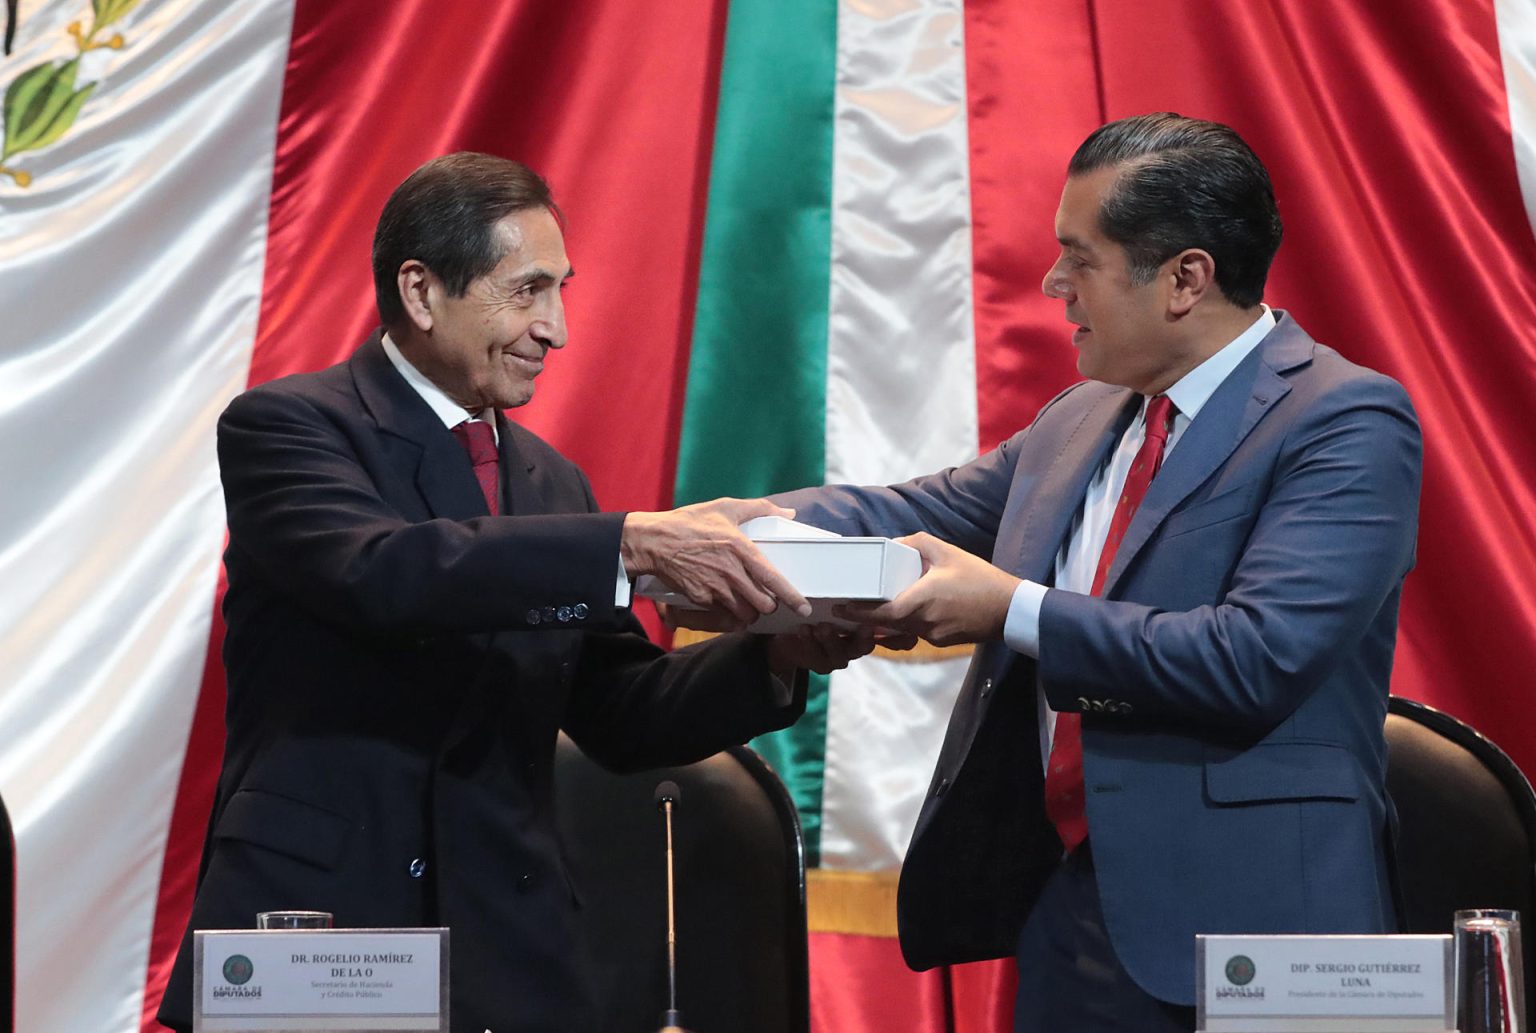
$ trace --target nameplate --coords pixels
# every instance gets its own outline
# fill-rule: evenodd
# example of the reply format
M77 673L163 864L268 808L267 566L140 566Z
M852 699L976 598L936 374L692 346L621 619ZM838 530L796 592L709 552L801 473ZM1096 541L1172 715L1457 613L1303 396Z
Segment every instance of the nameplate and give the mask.
M366 1031L449 1032L448 929L338 929L334 930L196 931L194 941L194 1033L362 1033Z
M1196 937L1197 1028L1205 1033L1443 1033L1454 1030L1454 1001L1448 991L1451 983L1451 937L1447 935L1317 936L1250 936L1204 935Z

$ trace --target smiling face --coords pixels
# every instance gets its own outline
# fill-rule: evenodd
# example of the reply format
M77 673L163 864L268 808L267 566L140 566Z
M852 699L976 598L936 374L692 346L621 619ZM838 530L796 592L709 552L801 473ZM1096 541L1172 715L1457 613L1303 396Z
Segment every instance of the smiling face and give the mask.
M540 207L511 213L496 223L492 234L503 249L503 257L490 272L470 282L462 297L450 297L442 280L420 263L408 262L400 269L400 283L410 324L407 340L396 340L409 361L468 412L477 413L485 408L513 408L529 402L548 349L564 347L567 332L560 289L572 273L559 225L550 210Z
M1078 327L1071 338L1078 351L1077 368L1084 377L1150 394L1169 386L1178 376L1170 376L1184 364L1179 357L1168 306L1175 277L1163 269L1146 285L1135 285L1123 246L1105 237L1100 228L1100 210L1119 173L1117 167L1107 167L1067 179L1054 225L1062 252L1041 283L1046 296L1066 302L1066 319Z

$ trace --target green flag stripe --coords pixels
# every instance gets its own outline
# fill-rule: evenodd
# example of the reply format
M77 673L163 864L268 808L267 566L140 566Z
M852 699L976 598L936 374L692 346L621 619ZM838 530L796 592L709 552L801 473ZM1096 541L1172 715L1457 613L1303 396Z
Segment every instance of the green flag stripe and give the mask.
M832 145L837 9L835 0L733 0L727 25L694 329L675 490L679 505L724 495L751 497L823 481L825 465L826 351L829 289ZM814 677L806 715L794 727L753 743L784 778L801 812L810 863L818 859L827 708L826 678Z

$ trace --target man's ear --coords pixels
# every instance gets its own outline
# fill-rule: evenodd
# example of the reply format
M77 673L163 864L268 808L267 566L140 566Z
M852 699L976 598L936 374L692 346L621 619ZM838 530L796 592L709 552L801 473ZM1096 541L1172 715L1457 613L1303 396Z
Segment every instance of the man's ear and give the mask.
M432 296L433 278L426 266L418 260L410 259L403 263L397 272L397 285L406 320L421 333L430 333L433 328Z
M1211 255L1202 249L1190 248L1169 259L1168 268L1173 278L1173 287L1169 299L1169 313L1180 318L1188 314L1209 291L1217 290L1215 283L1215 262Z

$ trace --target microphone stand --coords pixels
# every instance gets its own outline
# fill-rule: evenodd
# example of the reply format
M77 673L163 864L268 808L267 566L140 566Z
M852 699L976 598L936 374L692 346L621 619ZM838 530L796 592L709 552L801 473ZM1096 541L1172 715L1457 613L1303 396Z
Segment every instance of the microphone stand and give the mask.
M674 861L672 826L672 813L681 796L679 787L673 781L665 781L657 786L654 797L657 807L663 812L666 841L668 1006L662 1018L662 1026L658 1033L690 1033L682 1026L680 1014L677 1008L676 977L677 973L676 951Z

